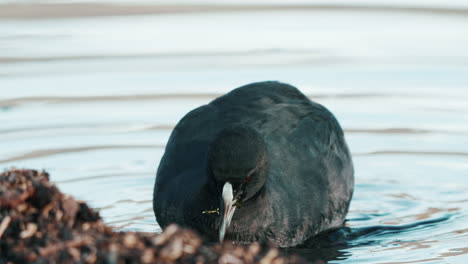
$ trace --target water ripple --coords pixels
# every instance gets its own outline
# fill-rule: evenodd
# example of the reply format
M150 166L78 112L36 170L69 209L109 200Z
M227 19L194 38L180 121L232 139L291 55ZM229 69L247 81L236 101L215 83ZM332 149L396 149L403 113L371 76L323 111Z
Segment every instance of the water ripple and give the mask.
M272 5L262 4L252 4L248 5L236 4L211 5L207 4L177 5L153 5L143 4L135 5L127 4L83 3L70 3L66 4L58 3L36 4L32 3L22 4L2 4L0 10L0 19L44 19L58 18L67 19L80 17L107 16L151 15L171 14L204 13L235 12L270 11L336 11L380 13L406 13L415 14L438 15L467 17L468 9L456 8L409 6L381 5L354 5L350 4L346 5L304 4L284 5L276 4Z
M156 94L142 94L120 95L81 96L44 96L24 97L5 99L0 100L0 107L10 107L34 103L51 104L91 103L98 102L121 102L144 101L164 100L171 99L175 100L190 99L203 99L210 100L223 95L220 93L160 93ZM436 98L440 99L441 97L455 99L459 99L459 95L455 94L450 95L432 94L406 93L394 93L313 93L305 94L312 99L330 99L363 98L406 98Z
M61 184L64 183L72 183L84 181L88 181L104 179L114 179L117 177L127 177L140 176L151 175L154 173L152 172L132 173L126 172L124 173L115 173L109 174L95 175L86 177L82 177L69 179L56 181L53 182Z
M379 150L381 151L376 151L365 153L355 153L353 154L357 156L361 156L386 155L413 155L420 156L422 155L427 156L425 155L432 156L461 156L463 157L468 156L468 152L464 152L438 151L409 151L389 150Z
M136 101L158 100L169 99L198 99L196 98L206 99L215 98L221 94L211 94L191 93L181 94L183 93L172 94L168 93L166 94L153 94L131 95L120 95L114 96L110 95L96 96L89 96L67 97L54 96L42 97L26 97L10 99L0 100L0 107L12 106L16 106L24 104L33 103L63 104L77 103L96 102L113 102Z
M150 148L150 149L163 148L166 146L162 145L106 145L104 146L89 146L70 148L48 149L42 150L38 150L16 156L1 160L0 159L0 163L5 163L18 161L37 158L68 153L74 153L88 151L100 150L119 149L137 149Z

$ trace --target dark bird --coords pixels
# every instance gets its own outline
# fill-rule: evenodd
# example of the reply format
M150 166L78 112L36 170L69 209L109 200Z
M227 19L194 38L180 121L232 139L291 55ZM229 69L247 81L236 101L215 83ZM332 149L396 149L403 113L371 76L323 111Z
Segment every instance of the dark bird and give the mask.
M323 106L310 100L295 87L280 82L259 82L240 87L190 112L182 118L173 130L158 168L154 189L153 206L157 221L163 228L171 223L194 229L208 240L232 240L244 243L259 241L269 241L280 247L291 247L299 245L322 231L343 227L353 191L354 175L352 160L342 129L332 113Z

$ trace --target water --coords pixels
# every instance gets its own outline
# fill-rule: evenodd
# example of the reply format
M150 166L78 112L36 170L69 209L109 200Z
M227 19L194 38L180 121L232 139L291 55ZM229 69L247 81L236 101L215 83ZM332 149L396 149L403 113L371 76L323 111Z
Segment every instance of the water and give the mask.
M320 251L300 250L301 255L336 263L465 263L468 259L468 58L468 18L463 1L437 2L408 1L404 3L355 1L357 8L340 8L341 1L332 2L337 8L293 6L309 3L296 0L289 9L268 8L269 4L278 5L278 1L256 1L264 7L218 10L212 2L204 1L212 10L197 12L192 10L193 1L178 1L167 14L158 14L159 6L147 6L149 1L143 1L116 16L93 16L88 13L94 4L80 4L60 11L36 15L43 2L21 1L29 15L16 14L10 1L0 1L0 18L0 167L5 169L13 167L44 169L51 173L53 181L63 190L99 209L106 222L117 229L156 232L161 231L154 220L151 202L155 171L172 128L186 112L236 87L253 81L280 80L297 86L313 99L327 106L337 117L344 128L354 159L356 174L356 186L346 228L329 238L333 243ZM108 4L103 13L115 14L115 6L108 1L101 1ZM430 8L430 12L422 12L416 7ZM73 17L63 18L68 11ZM60 6L62 1L50 1ZM176 11L188 7L188 12Z

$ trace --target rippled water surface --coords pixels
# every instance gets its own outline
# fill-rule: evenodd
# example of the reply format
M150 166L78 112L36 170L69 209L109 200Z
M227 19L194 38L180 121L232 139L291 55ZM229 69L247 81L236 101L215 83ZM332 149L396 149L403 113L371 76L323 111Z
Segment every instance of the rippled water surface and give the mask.
M346 3L335 1L326 7L322 2L296 1L287 6L276 1L239 2L235 7L228 4L220 6L206 1L201 8L188 0L169 6L156 2L143 1L132 6L127 1L115 6L111 1L66 4L54 0L45 12L43 2L23 1L20 6L8 1L0 1L0 167L6 169L12 167L45 169L51 173L52 179L62 190L99 208L105 221L118 229L157 232L161 230L154 220L151 201L155 172L172 128L186 112L236 87L253 81L280 80L297 86L312 99L327 106L341 122L354 157L356 176L356 187L347 223L347 229L331 238L336 245L313 255L333 263L467 263L468 254L468 8L462 0L423 6L423 1L410 1L403 4L382 1Z

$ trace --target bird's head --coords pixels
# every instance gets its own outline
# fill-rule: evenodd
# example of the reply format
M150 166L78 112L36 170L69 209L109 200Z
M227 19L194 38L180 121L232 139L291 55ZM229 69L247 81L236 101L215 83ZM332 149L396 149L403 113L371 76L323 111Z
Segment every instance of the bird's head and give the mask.
M226 231L230 224L235 211L238 205L251 199L262 187L266 181L268 167L266 145L261 135L255 130L249 127L243 126L232 126L224 129L216 136L210 147L208 158L208 169L214 180L218 189L220 196L220 214L221 218L219 234L220 241L223 241Z

